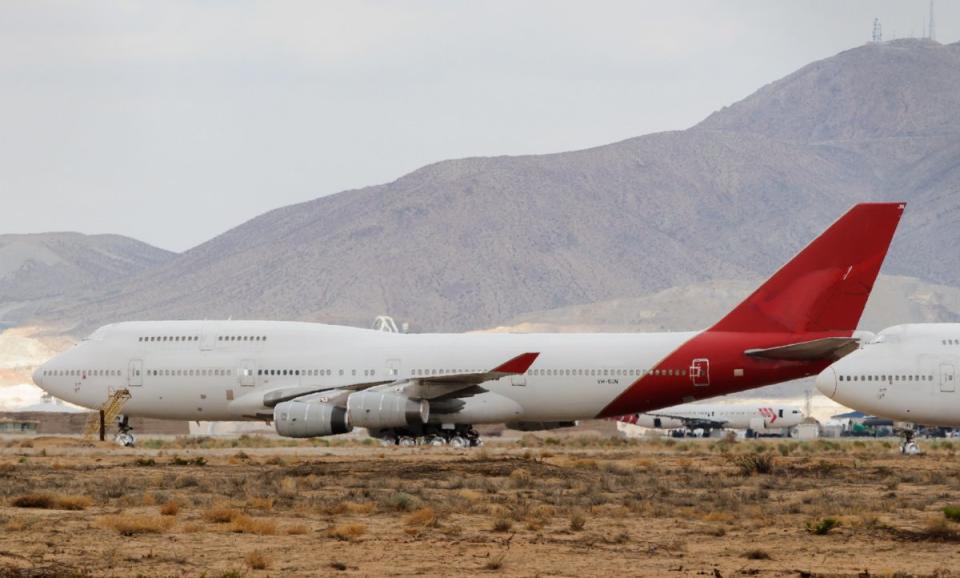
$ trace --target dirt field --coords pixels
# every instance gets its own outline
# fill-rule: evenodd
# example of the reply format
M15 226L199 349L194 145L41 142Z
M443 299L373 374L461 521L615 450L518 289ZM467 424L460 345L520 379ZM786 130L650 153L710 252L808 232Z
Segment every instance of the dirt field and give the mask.
M580 438L493 444L479 450L381 448L357 443L268 447L270 440L248 437L231 440L142 441L143 449L127 450L66 439L7 440L0 453L0 576L408 576L498 575L507 576L960 576L960 525L946 514L960 518L960 473L954 446L925 441L926 456L903 457L891 442L627 442Z

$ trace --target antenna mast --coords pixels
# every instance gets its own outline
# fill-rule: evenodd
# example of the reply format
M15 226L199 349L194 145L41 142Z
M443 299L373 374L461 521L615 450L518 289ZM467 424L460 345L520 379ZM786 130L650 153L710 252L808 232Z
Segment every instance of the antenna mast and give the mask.
M873 24L872 42L878 43L882 42L882 33L880 21L878 17L875 17Z
M936 41L934 10L934 0L930 0L929 9L928 39Z

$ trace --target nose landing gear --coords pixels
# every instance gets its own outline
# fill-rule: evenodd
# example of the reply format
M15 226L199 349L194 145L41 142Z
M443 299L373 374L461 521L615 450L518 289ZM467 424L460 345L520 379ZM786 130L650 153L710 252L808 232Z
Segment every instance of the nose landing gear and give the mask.
M898 428L898 432L902 439L900 450L904 455L917 455L922 453L915 439L916 431L911 428Z

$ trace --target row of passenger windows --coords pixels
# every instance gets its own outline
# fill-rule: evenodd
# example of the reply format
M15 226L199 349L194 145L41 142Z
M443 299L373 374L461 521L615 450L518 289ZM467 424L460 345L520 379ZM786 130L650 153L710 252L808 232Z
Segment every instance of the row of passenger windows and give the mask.
M934 379L932 375L839 375L839 381L931 381Z
M181 342L190 341L192 342L199 341L199 336L142 336L138 338L138 342ZM266 336L218 336L218 341L257 341L259 342L268 340Z
M945 339L947 340L942 340L942 344L945 345L960 345L960 339Z
M110 370L96 369L92 370L76 369L70 370L44 370L43 375L52 377L63 376L97 377L104 376L121 376L121 370Z
M535 369L527 372L529 375L540 376L612 376L616 377L625 376L642 376L646 375L669 376L686 376L688 371L679 369L656 369L650 370L632 369Z
M204 369L148 369L145 373L149 376L229 376L233 375L232 369L227 369L208 368Z

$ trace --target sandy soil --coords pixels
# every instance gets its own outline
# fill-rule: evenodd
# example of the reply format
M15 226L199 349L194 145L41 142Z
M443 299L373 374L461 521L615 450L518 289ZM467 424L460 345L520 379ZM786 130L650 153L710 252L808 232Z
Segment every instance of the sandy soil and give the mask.
M902 457L892 443L690 442L532 441L467 451L432 448L398 449L360 445L256 447L270 442L252 438L228 441L140 441L157 449L126 450L69 439L8 440L0 453L0 576L94 575L99 576L326 576L491 575L516 576L953 576L960 561L960 523L948 522L942 508L960 502L960 469L952 446L926 442L926 456ZM755 456L769 456L773 473L747 473ZM810 530L830 517L840 525L819 536Z

